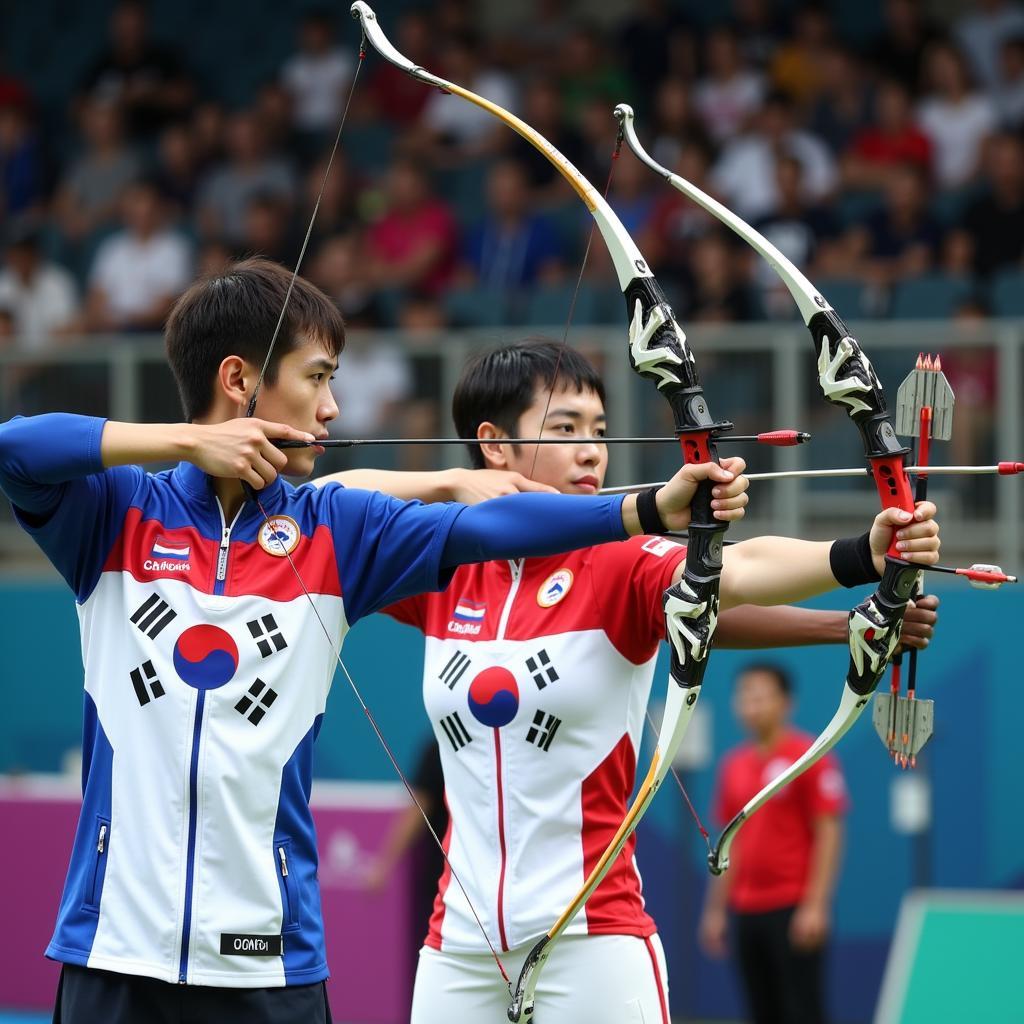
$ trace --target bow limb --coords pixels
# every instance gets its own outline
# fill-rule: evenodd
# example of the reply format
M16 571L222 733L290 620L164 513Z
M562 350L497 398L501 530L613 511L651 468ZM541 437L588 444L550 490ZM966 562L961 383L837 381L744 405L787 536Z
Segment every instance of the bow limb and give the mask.
M652 170L738 234L767 261L789 290L816 344L819 384L826 400L844 408L859 430L882 507L914 511L914 498L905 468L910 450L900 444L887 408L882 386L870 362L839 316L803 273L769 241L729 209L686 180L662 167L644 150L635 133L632 108L623 103L614 109L622 134L633 153ZM708 859L711 872L717 875L728 866L729 848L745 821L773 795L823 757L856 721L878 684L898 644L904 611L919 572L899 557L894 538L887 553L884 574L876 592L849 614L849 668L838 710L808 751L784 772L770 782L730 821Z
M369 43L387 60L417 80L460 97L497 117L547 157L574 189L590 211L610 253L626 303L629 322L629 359L634 370L657 387L670 403L685 465L717 460L716 437L732 425L713 420L705 400L693 356L672 311L638 247L603 197L554 146L532 127L498 105L409 61L388 42L370 6L359 0L350 10L361 23ZM532 1020L538 976L553 946L621 853L671 766L699 693L716 621L725 524L715 519L711 505L713 483L703 480L693 498L684 579L666 593L665 608L673 651L673 666L662 729L652 763L625 818L583 886L553 926L531 950L514 990L508 1016L511 1021L528 1023Z

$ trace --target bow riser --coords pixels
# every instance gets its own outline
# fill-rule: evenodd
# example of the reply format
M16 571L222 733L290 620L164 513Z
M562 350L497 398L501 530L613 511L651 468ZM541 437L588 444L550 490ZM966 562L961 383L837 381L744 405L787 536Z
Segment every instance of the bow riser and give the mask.
M899 440L887 407L881 384L870 361L837 314L830 309L816 314L807 324L818 353L819 385L825 398L832 403L844 408L859 430L874 482L883 508L896 507L912 512L916 504L905 466L911 450ZM899 558L894 535L888 554L895 559Z

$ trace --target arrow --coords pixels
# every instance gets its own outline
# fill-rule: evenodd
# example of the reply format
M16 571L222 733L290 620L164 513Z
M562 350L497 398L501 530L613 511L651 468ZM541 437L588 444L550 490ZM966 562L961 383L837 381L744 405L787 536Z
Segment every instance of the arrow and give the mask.
M911 465L906 467L906 471L910 474L926 473L932 476L978 475L1000 475L1005 476L1016 475L1024 472L1024 462L1003 461L992 465L964 466L935 466ZM831 469L779 471L745 474L749 481L764 481L768 480L830 478L871 476L869 467L852 467ZM610 494L637 493L651 487L663 486L664 482L624 485L615 487L603 488L600 493Z
M272 442L281 450L319 446L326 448L344 448L360 446L423 445L481 445L499 443L531 445L598 444L655 444L670 443L678 445L680 439L675 436L657 436L651 437L527 438L494 438L490 439L468 438L379 438L357 439L327 439L310 442L298 440L282 440ZM781 429L753 435L722 435L714 437L717 443L751 443L777 447L791 447L808 442L812 438L809 433L795 430Z

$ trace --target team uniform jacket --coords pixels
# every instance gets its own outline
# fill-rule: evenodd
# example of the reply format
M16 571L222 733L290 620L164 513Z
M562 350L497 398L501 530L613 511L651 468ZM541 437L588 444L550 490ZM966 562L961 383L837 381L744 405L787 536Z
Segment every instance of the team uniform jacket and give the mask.
M77 595L85 673L83 804L55 932L46 954L59 961L174 982L230 987L264 987L317 982L327 977L312 816L308 805L314 744L336 663L281 546L287 548L335 645L355 620L407 595L445 585L441 556L452 524L464 506L403 503L366 491L291 486L279 479L260 492L271 526L250 501L226 524L206 475L189 463L155 476L132 466L103 471L98 454L103 422L79 417L48 417L33 445L27 428L16 451L6 446L0 479L26 527ZM31 477L22 466L57 444L81 449L82 476L64 484Z
M624 818L634 782L643 725L663 623L660 599L686 549L667 539L638 537L562 555L459 567L447 592L410 597L385 611L426 634L423 698L441 749L450 822L443 844L492 942L506 951L544 933L578 890ZM633 839L570 927L569 934L653 935L656 926L644 909ZM465 897L445 867L425 944L442 951L477 952L487 950Z

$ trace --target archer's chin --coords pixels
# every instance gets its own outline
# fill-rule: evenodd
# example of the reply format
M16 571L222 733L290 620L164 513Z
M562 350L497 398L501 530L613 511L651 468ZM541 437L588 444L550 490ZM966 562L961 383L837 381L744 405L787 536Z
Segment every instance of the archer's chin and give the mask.
M305 478L310 476L314 472L316 458L325 450L321 449L316 454L311 450L303 451L290 456L287 465L283 471L283 475L290 477Z

